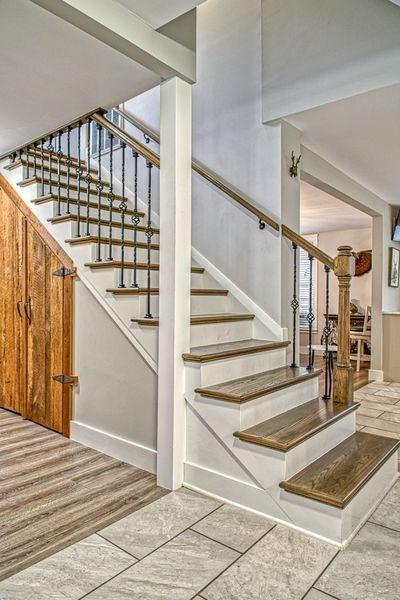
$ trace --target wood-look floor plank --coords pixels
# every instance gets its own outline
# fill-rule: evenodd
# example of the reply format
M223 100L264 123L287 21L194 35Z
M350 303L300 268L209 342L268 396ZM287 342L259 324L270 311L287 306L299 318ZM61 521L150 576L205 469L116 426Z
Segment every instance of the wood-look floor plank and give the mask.
M155 476L79 444L5 411L0 410L0 420L5 426L0 428L0 580L9 576L86 537L162 496L166 491L156 485Z

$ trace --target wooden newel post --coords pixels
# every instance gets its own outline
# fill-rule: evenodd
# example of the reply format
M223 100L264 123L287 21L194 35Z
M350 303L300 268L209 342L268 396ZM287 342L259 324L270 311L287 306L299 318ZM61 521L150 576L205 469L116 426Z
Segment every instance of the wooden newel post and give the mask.
M333 384L333 399L335 402L348 403L352 403L354 394L353 383L353 371L350 360L350 293L351 279L354 274L355 268L355 260L352 252L352 248L348 246L340 246L338 249L338 255L335 259L334 270L335 274L338 279L339 290L338 307L337 347L337 361L334 373Z

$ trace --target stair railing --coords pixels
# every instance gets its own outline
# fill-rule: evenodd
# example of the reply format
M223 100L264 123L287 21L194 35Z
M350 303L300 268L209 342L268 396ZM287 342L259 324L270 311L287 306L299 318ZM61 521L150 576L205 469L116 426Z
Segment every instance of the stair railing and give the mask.
M96 243L96 262L117 262L119 267L118 288L126 288L125 272L128 267L133 269L133 274L131 287L140 292L137 273L139 266L147 272L145 292L147 297L145 318L152 318L151 305L151 272L155 267L152 261L152 252L159 247L151 242L155 232L152 226L152 168L161 166L159 156L145 145L133 138L122 129L105 117L106 111L99 108L18 147L13 151L0 156L0 161L9 156L11 162L20 161L25 170L24 183L28 184L36 181L40 186L40 194L42 198L52 196L56 204L56 218L62 219L71 215L71 206L76 204L76 229L73 237L82 239L95 237ZM134 208L130 212L132 224L127 224L128 205L125 194L126 186L126 148L132 151L134 162ZM138 173L142 166L140 160L144 160L147 176L147 212L144 226L140 226L141 214L138 210ZM115 195L114 166L114 141L120 141L121 150L122 196ZM109 165L109 181L105 181L102 169L102 148L101 143L103 132L107 132L110 140ZM97 128L97 146L98 175L92 165L92 122ZM116 224L113 219L116 200L120 219L118 223L121 233L120 239L116 240L113 233L113 228ZM86 126L86 139L87 149L86 164L82 157L82 130ZM77 158L71 155L71 134L76 130ZM146 262L139 264L137 249L141 248L146 252ZM133 249L133 262L126 261L126 250L129 244ZM120 247L120 261L114 261L114 246L117 242ZM125 230L133 230L133 241L128 241ZM140 231L144 232L147 241L142 242L137 239ZM91 236L91 224L95 226L97 235ZM96 209L96 217L91 217L91 209ZM76 198L71 197L71 191L76 192ZM102 235L105 227L108 235ZM72 179L76 179L76 184L72 184ZM103 218L104 211L108 217Z

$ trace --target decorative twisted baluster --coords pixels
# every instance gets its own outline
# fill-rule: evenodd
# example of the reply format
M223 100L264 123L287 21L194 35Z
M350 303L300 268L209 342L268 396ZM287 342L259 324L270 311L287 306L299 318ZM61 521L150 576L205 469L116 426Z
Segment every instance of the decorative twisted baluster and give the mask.
M63 156L61 145L62 132L60 130L58 133L58 140L57 161L58 159L57 166L57 216L61 216L61 160Z
M54 136L50 135L49 140L49 142L47 146L47 149L49 153L48 160L49 180L49 193L51 196L52 192L52 158L54 150L53 141L53 137Z
M132 217L132 222L134 226L134 235L133 240L134 244L133 249L133 281L130 287L136 288L138 287L137 278L137 234L138 230L137 229L140 222L140 217L137 210L138 204L138 159L139 155L134 149L132 153L134 160L134 211Z
M147 215L147 223L146 227L145 234L147 238L147 310L145 318L152 318L151 309L150 302L151 304L151 242L154 232L151 225L152 196L152 169L153 165L148 161L147 161L146 165L148 169L148 192Z
M98 195L97 225L97 251L96 262L102 262L101 251L101 208L102 192L103 188L101 170L101 144L102 126L97 124L98 144L98 176L96 184Z
M81 178L83 171L81 164L81 123L79 120L78 126L78 130L77 134L78 136L77 142L78 160L78 165L76 169L77 177L77 237L81 237Z
M307 315L308 329L308 364L307 369L310 370L312 369L312 328L315 317L313 310L313 263L314 257L310 254L308 255L309 261L310 274L309 281L309 310Z
M121 259L120 278L118 288L125 288L124 276L125 264L125 214L127 207L127 203L125 197L125 154L126 144L122 142L122 173L121 177L122 181L122 198L120 203L119 208L121 212Z
M329 305L330 295L329 291L330 277L330 268L325 265L324 269L326 276L326 285L325 308L325 325L323 331L323 339L325 347L325 357L324 355L325 363L325 389L323 399L330 399L331 395L331 388L332 384L331 379L331 359L329 351L329 346L331 330L330 331L329 316Z
M41 180L41 196L44 196L44 145L45 141L43 138L41 141L41 151L40 149L41 155L41 176L40 174Z
M67 193L66 214L69 215L70 213L70 171L72 163L70 149L70 143L71 127L67 127L67 155L65 163L66 163L67 169Z
M86 228L85 235L88 236L90 235L90 186L92 181L91 170L91 148L90 150L91 142L91 119L89 118L87 122L87 173L85 179L87 186L87 195L86 218Z
M299 306L299 302L297 292L297 264L298 246L294 243L292 244L293 250L293 257L294 261L293 268L293 298L291 302L291 306L293 313L293 331L292 362L291 367L295 368L297 365L297 318Z
M111 134L109 134L110 144L109 166L110 180L110 185L108 194L109 206L109 236L108 253L107 260L112 261L113 259L113 232L112 228L113 212L113 204L115 197L113 190L113 144L114 136Z

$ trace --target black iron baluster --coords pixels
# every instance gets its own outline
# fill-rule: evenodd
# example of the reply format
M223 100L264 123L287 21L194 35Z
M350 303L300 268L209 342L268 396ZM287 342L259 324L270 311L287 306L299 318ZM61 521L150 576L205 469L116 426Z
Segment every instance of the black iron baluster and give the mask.
M107 260L112 261L113 259L113 234L112 230L113 208L113 203L115 197L113 191L113 144L114 136L111 134L109 134L110 144L109 166L110 178L110 186L108 195L109 203L109 236L108 253ZM123 163L122 167L124 170L124 165ZM123 159L124 164L124 158Z
M293 343L292 350L293 354L291 367L295 368L297 365L297 315L299 307L299 302L297 292L297 264L298 246L294 243L292 244L293 250L294 261L293 276L293 298L291 302L292 312L293 310Z
M70 149L70 141L71 127L67 127L67 156L66 160L67 172L67 193L66 214L69 215L70 213L70 170L72 162L71 160Z
M47 146L47 149L49 153L48 161L48 165L49 175L48 174L49 180L49 193L51 196L52 192L52 156L54 149L53 142L52 144L53 138L52 134L49 139L49 142Z
M34 153L33 156L33 162L34 176L36 179L37 175L37 142L35 142L33 148ZM29 161L29 156L28 159Z
M152 318L150 302L151 302L151 242L153 234L153 230L151 226L151 218L152 196L152 169L153 165L148 161L147 161L146 165L148 169L148 204L147 208L148 212L147 217L147 223L146 227L145 234L147 238L147 310L145 318Z
M310 370L312 369L312 328L315 317L313 311L313 263L314 257L310 254L308 255L309 261L310 274L309 281L309 311L307 315L308 329L308 364L307 369Z
M121 175L122 183L122 199L119 206L121 213L121 259L120 278L118 288L125 288L124 274L125 266L125 214L127 207L127 203L125 197L125 150L126 146L125 143L122 143L122 177Z
M92 181L91 170L91 119L89 118L87 122L87 174L85 179L87 186L87 195L86 218L86 228L85 235L88 236L90 235L90 185Z
M101 171L101 146L102 126L98 124L97 126L98 144L98 176L96 186L98 192L97 231L97 251L96 262L102 262L101 253L101 203L103 186L102 182Z
M138 160L139 154L135 151L133 151L134 165L134 211L132 217L132 222L134 226L133 249L133 281L130 287L138 288L137 277L137 229L140 222L140 218L137 211L138 203Z
M81 226L81 177L83 173L83 170L81 166L81 123L79 120L78 127L77 152L78 152L78 165L76 169L77 177L77 237L81 237L81 232L80 234Z
M29 156L29 147L27 146L25 150L26 154L26 179L29 179L30 173Z
M58 133L58 144L57 157L58 161L57 166L57 216L61 216L61 160L63 156L61 145L62 132L60 130Z
M45 139L42 139L41 142L41 176L40 174L41 180L41 196L44 196L44 147Z
M326 266L324 268L326 276L326 287L325 310L325 326L323 332L323 339L325 347L325 390L323 398L326 399L330 399L331 395L331 356L329 352L330 335L329 314L329 307L330 293L329 289L330 279L330 268Z

